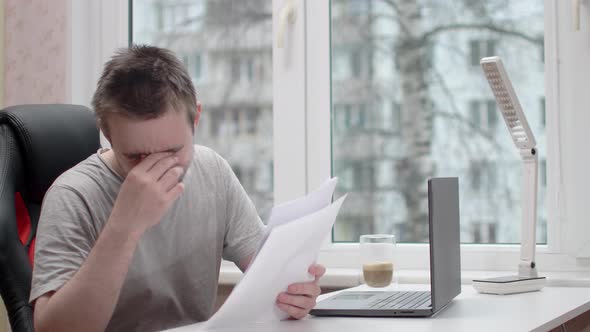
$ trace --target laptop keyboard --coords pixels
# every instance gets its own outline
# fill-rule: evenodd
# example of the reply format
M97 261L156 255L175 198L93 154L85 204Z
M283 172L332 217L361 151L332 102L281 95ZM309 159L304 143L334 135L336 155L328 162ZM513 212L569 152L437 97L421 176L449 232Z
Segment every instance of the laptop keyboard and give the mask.
M401 291L399 292L394 292L388 297L379 299L369 304L371 308L380 309L415 309L430 301L430 291Z

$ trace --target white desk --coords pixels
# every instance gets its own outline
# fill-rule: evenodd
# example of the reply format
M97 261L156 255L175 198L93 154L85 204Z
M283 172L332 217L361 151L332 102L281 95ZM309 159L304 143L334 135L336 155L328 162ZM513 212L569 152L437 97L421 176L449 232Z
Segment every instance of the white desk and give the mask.
M298 321L289 321L253 324L235 329L220 329L214 331L296 331L300 332L309 331L334 331L338 332L383 331L410 331L414 332L429 331L482 331L548 331L560 325L590 309L590 288L558 287L547 287L539 292L502 296L478 294L470 285L464 285L461 294L446 308L433 318L354 318L311 317ZM175 332L187 332L200 330L198 325L174 329ZM399 289L426 289L426 285L402 285ZM336 293L322 295L323 299ZM364 285L355 289L366 289Z

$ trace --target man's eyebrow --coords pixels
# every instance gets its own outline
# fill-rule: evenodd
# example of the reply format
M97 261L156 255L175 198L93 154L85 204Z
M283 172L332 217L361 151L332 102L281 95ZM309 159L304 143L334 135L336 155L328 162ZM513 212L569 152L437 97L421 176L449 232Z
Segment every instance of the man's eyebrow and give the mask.
M175 146L171 148L165 150L153 152L138 152L122 153L127 157L133 159L139 157L143 155L149 155L153 153L162 153L164 152L175 153L183 149L185 145L178 145L180 146Z

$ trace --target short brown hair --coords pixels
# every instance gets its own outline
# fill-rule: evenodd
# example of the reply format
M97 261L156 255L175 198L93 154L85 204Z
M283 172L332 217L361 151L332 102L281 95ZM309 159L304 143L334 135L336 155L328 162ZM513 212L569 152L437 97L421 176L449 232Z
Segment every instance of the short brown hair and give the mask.
M107 131L105 117L110 113L117 113L134 118L145 119L152 119L161 116L170 108L180 111L185 111L191 128L194 122L197 104L196 92L186 68L171 51L158 47L143 45L134 45L127 48L120 49L106 64L103 72L98 82L92 103L97 118L98 126Z

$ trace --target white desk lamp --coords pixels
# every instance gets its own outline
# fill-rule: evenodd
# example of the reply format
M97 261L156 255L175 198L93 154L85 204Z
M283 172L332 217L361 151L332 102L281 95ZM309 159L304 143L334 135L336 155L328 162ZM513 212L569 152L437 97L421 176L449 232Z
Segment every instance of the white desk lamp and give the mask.
M473 285L476 290L482 293L497 294L509 294L536 291L542 289L546 282L546 278L538 276L535 260L537 205L538 161L535 139L500 58L495 56L481 59L480 63L514 142L520 153L523 163L522 200L521 249L521 255L517 276L511 276L479 280L473 280Z

